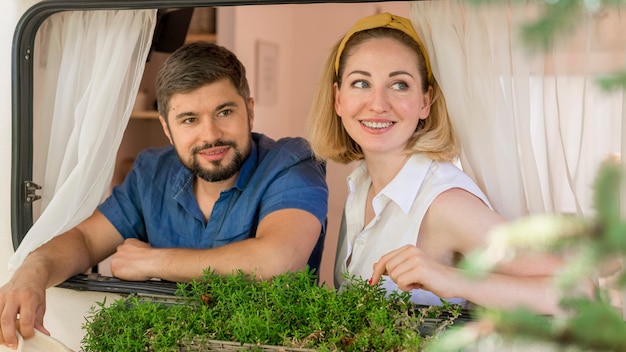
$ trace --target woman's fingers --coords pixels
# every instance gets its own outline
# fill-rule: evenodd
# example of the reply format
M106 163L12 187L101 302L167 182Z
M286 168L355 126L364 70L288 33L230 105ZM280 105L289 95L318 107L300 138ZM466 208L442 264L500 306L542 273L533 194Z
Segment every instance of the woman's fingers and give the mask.
M373 268L373 272L372 276L369 281L369 284L374 285L378 283L382 275L387 275L392 276L392 272L400 265L402 264L405 259L410 253L415 246L410 245L406 245L384 255L380 258L378 262L374 263Z

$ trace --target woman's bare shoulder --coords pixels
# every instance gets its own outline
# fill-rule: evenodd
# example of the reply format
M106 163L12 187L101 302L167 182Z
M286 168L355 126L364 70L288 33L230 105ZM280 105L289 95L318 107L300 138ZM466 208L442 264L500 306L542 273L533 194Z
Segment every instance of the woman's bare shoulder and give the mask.
M420 235L425 231L427 237L436 237L431 240L441 243L454 251L464 254L486 243L489 232L493 227L504 222L504 218L490 208L477 196L461 188L453 188L443 192L435 198L424 218L423 225Z

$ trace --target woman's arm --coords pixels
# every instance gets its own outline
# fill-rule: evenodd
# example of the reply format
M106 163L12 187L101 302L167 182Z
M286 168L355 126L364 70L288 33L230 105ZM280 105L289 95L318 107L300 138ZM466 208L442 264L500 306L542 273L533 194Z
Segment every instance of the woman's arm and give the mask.
M438 196L429 209L420 228L418 246L405 246L383 256L374 266L374 274L371 283L376 283L382 274L387 273L400 289L407 290L418 288L426 289L443 298L460 297L481 306L506 309L520 307L525 307L543 314L555 314L561 311L559 305L560 294L554 285L553 278L564 263L562 259L548 253L520 255L505 263L499 264L492 273L476 279L445 261L456 253L465 256L473 251L482 249L487 243L490 230L505 221L501 216L490 209L477 197L461 189L451 189Z

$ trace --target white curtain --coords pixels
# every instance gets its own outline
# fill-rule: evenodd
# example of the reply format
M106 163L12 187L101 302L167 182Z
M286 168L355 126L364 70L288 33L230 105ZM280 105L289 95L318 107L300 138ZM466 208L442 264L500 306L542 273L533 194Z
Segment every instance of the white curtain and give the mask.
M445 95L455 130L462 144L461 165L486 193L497 211L510 220L531 214L546 213L572 213L589 216L593 212L592 187L599 163L612 154L619 154L624 147L621 142L626 134L621 120L624 113L624 94L622 90L608 94L598 88L596 78L626 67L626 20L622 9L613 8L587 13L577 27L558 40L549 52L529 51L520 34L521 26L538 16L538 8L532 2L500 1L477 6L465 0L413 1L410 6L410 16L431 57L434 73Z
M15 270L30 252L53 237L69 229L91 214L107 192L113 173L117 151L121 142L141 80L156 21L156 10L115 10L111 11L74 11L55 14L47 19L38 30L34 53L34 181L42 185L40 215L9 262L9 270Z

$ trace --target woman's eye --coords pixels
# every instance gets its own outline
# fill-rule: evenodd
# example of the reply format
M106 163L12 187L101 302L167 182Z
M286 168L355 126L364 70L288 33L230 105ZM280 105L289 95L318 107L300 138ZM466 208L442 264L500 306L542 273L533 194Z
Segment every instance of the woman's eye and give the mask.
M359 80L352 83L352 87L359 88L368 88L369 86L369 84L365 81Z
M393 89L398 90L404 90L408 89L408 84L404 82L397 82L392 85L392 87Z

